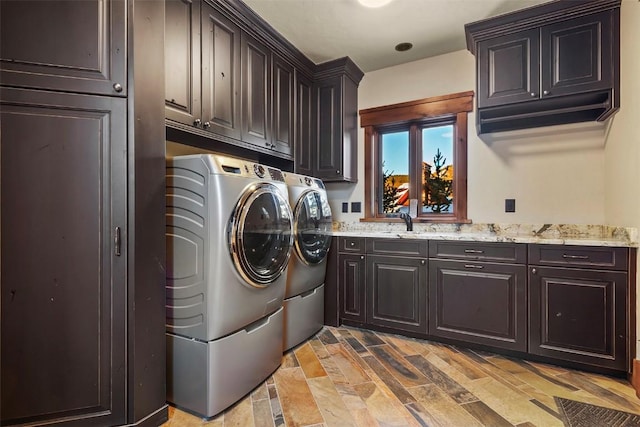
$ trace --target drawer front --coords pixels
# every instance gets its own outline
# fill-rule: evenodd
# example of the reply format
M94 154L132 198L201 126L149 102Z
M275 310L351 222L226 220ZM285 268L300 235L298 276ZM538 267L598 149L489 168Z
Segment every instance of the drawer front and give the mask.
M366 239L361 237L341 237L339 240L339 252L346 253L365 253L365 243Z
M396 239L376 238L376 239L367 239L367 246L366 250L368 254L375 254L399 256L422 257L427 257L428 251L428 240L410 239Z
M443 258L473 260L514 263L526 263L526 245L514 243L488 243L464 241L443 241L433 240L429 242L429 258Z
M535 245L533 244L529 246L529 264L538 265L561 266L574 266L583 268L606 269L625 271L628 267L628 248L600 247L593 247L562 245Z

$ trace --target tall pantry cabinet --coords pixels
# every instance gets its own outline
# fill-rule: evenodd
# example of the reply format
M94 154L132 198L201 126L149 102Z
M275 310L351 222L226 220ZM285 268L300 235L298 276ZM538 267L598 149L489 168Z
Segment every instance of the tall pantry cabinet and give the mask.
M46 2L2 0L0 4L0 308L0 425L49 424L72 426L160 425L167 417L165 396L164 282L165 274L164 211L165 173L164 100L158 88L164 84L164 3L141 0L95 0Z

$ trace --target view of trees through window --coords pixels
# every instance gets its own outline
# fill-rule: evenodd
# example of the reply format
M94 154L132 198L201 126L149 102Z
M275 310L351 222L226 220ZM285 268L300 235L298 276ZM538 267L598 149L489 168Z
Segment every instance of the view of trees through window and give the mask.
M410 199L418 199L418 208L422 214L435 213L453 213L453 181L454 177L453 154L453 134L454 128L452 124L425 126L421 128L421 144L410 141L410 131L401 131L381 133L381 161L382 169L380 186L382 190L380 212L387 213L409 212ZM411 163L409 153L412 144L419 145L417 151L422 160L418 169L410 167ZM419 174L420 185L420 191L410 191L411 174Z

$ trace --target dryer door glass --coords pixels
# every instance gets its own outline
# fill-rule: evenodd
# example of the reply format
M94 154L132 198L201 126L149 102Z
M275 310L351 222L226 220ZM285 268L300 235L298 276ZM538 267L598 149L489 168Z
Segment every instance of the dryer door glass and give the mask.
M240 200L232 217L230 231L230 249L237 270L248 283L254 286L262 287L267 286L278 278L286 268L293 245L292 226L292 214L287 201L276 187L270 184L259 184L251 187Z
M331 212L326 193L312 190L305 193L299 200L295 209L295 242L296 250L300 258L308 264L318 264L324 260L328 252L331 241L332 219Z

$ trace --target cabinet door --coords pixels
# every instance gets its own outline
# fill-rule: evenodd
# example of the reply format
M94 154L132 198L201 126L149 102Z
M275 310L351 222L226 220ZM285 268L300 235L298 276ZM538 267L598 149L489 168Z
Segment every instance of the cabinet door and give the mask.
M2 0L0 4L0 54L1 71L0 78L3 85L97 94L126 96L127 90L126 2L122 0L70 0L62 1Z
M365 255L339 254L338 259L339 268L338 277L338 281L340 289L340 319L356 321L362 323L366 322L365 311L365 259Z
M271 78L271 53L267 47L243 31L241 39L242 95L242 141L267 149L272 149L270 124Z
M202 9L202 127L214 133L236 139L240 139L241 133L240 104L239 100L240 82L240 52L241 34L239 28L203 1Z
M90 96L0 88L0 116L2 124L2 139L0 147L1 217L1 347L0 368L2 425L33 422L47 424L65 419L68 426L120 425L125 422L125 381L127 373L125 355L126 290L125 285L126 237L126 101L120 98ZM121 247L115 247L115 226L120 228Z
M272 70L273 74L272 85L273 83L272 126L272 148L276 151L288 157L293 157L294 125L294 67L276 54L272 54L273 65Z
M509 35L498 37L478 43L478 58L477 62L478 70L478 99L477 104L478 108L494 106L539 99L540 85L539 56L539 29L533 29Z
M296 75L296 101L295 106L296 110L295 131L295 167L296 173L313 176L314 175L313 166L315 159L314 155L316 146L315 133L315 122L313 96L313 90L311 80L298 72Z
M429 331L430 335L514 350L525 351L527 347L526 330L527 324L526 301L526 267L522 265L496 264L466 261L429 260Z
M613 76L612 39L612 10L542 27L542 93L543 97L557 96L611 88Z
M189 125L194 125L195 119L201 119L201 103L200 24L200 2L187 0L166 0L165 6L165 118Z
M427 333L427 265L425 259L369 255L367 259L367 323L374 325L387 327L403 331L425 334Z
M317 111L316 115L317 121L317 140L316 153L314 153L316 176L326 181L332 181L340 178L343 172L342 167L343 162L342 143L342 77L334 77L317 83L316 92Z
M534 266L529 268L529 308L530 314L529 337L529 353L619 370L627 370L628 333L626 326L627 286L627 273Z

